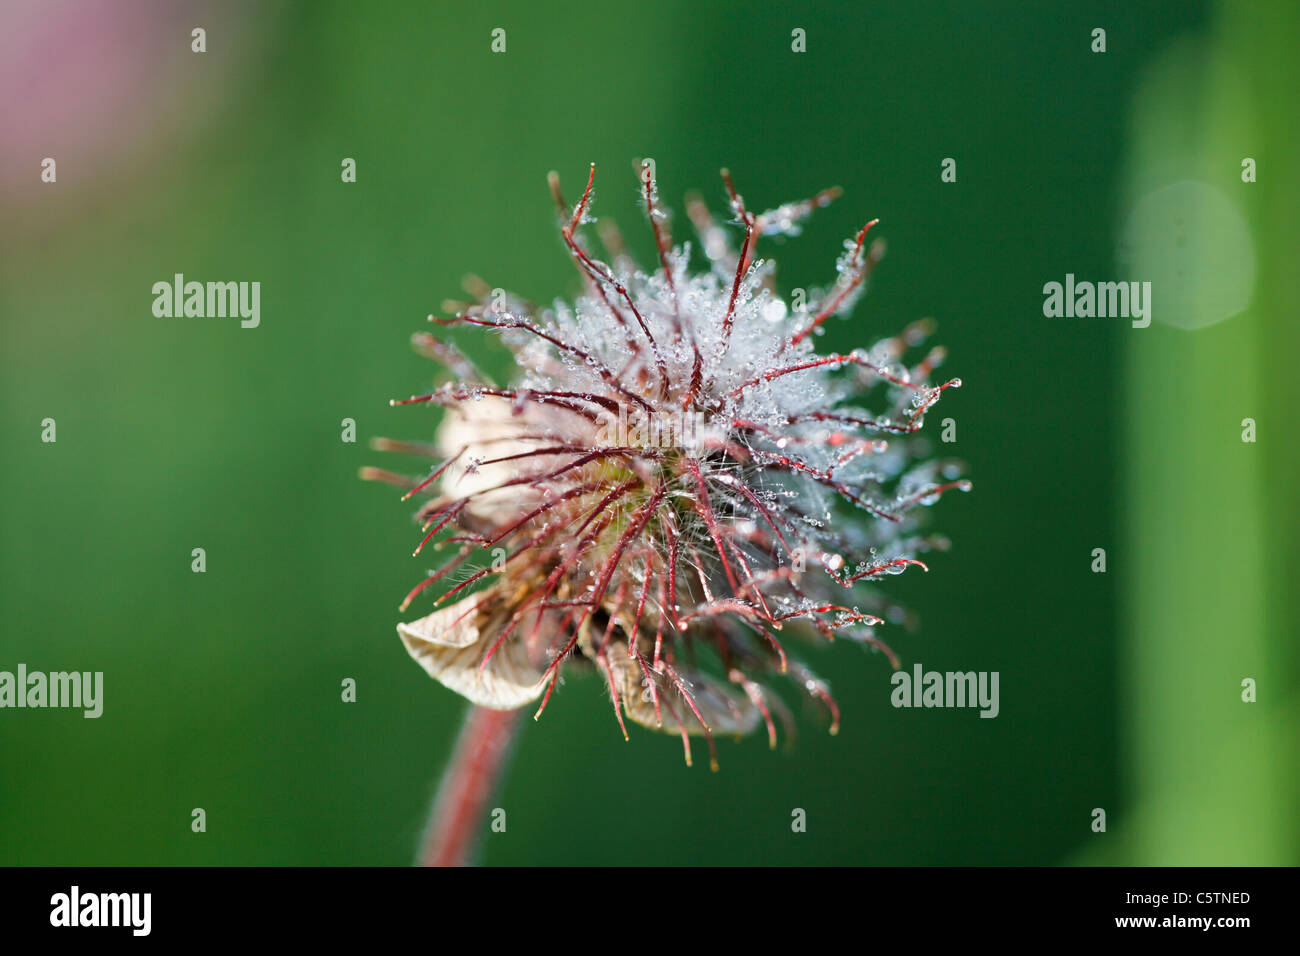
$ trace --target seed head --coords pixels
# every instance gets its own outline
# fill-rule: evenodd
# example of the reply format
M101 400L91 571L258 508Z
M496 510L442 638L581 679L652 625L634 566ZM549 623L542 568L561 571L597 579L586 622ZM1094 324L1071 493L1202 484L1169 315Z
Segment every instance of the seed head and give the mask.
M452 304L453 317L432 322L494 329L520 368L512 383L493 383L449 342L417 333L415 347L445 367L453 379L432 392L392 403L440 405L448 409L432 447L379 439L375 447L437 458L431 473L416 480L369 468L363 476L388 481L425 500L417 514L425 547L452 548L455 553L407 595L402 610L434 583L451 584L428 615L397 627L405 646L434 678L480 706L508 710L536 702L541 716L564 668L583 664L601 673L625 738L626 720L680 734L690 763L690 734L704 734L716 765L713 733L745 734L763 722L774 747L777 716L790 728L789 713L767 678L784 673L829 709L832 733L840 717L828 687L783 643L788 630L828 640L841 635L897 659L873 630L905 615L873 585L882 578L924 565L918 556L947 542L919 534L916 512L953 488L969 490L957 461L923 459L915 437L927 412L958 379L929 384L944 351L935 347L909 367L903 360L929 333L928 321L848 354L818 354L814 342L829 317L848 313L884 252L882 242L865 245L872 221L846 243L830 287L789 304L774 289L772 263L755 257L760 236L797 234L803 219L838 195L837 189L754 215L723 172L734 222L742 230L738 252L698 197L686 205L709 268L692 273L690 244L674 246L650 161L644 162L640 190L657 249L657 267L645 272L633 262L613 226L602 227L603 260L581 228L592 221L594 164L580 201L570 209L551 174L563 240L585 286L576 300L543 308L475 279L466 283L477 302Z

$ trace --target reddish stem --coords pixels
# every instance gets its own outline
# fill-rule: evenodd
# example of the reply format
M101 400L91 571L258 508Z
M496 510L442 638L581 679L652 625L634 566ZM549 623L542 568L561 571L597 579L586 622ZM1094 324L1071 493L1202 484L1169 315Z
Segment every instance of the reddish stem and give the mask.
M467 712L452 756L444 772L418 861L421 866L463 866L470 864L485 818L485 812L507 765L520 711L503 711L471 706Z

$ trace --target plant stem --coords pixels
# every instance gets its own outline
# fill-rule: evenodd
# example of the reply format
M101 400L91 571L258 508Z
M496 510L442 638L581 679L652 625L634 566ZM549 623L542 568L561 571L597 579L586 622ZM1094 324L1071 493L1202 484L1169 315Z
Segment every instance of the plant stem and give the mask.
M519 717L519 711L500 711L471 705L467 712L452 756L443 775L425 834L418 863L422 866L463 866L470 864L481 831L486 807L496 790L508 762Z

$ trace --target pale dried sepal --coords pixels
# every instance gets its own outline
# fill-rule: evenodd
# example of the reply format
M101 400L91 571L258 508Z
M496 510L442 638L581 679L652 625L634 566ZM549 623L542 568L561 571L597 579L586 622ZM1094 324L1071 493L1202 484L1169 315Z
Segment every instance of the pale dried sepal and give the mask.
M412 622L397 624L398 631L409 648L413 642L426 643L449 648L464 648L477 642L479 635L477 624L480 613L464 614L474 602L482 600L483 594L476 594L448 607L439 610L425 617Z
M397 630L408 652L433 677L445 686L479 706L502 710L516 709L536 699L544 689L543 674L531 664L522 642L507 637L483 667L482 661L499 634L503 619L498 610L500 603L494 591L485 591L470 596L415 622L398 624Z
M543 436L551 430L553 416L531 407L517 416L508 401L500 397L484 395L449 408L437 434L438 446L448 458L456 457L441 477L440 486L448 500L467 500L461 522L474 528L491 528L494 523L504 523L534 506L542 499L538 490L518 480L524 475L556 468L568 461L568 456L543 455L524 457L552 439L520 440L519 435L531 432Z

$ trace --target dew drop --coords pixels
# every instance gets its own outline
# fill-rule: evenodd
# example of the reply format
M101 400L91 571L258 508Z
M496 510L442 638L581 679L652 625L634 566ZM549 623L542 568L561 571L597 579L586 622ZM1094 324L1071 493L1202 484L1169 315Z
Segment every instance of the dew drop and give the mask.
M776 323L781 321L787 316L787 307L785 302L779 299L775 299L765 305L762 311L762 315L765 320L770 323Z

